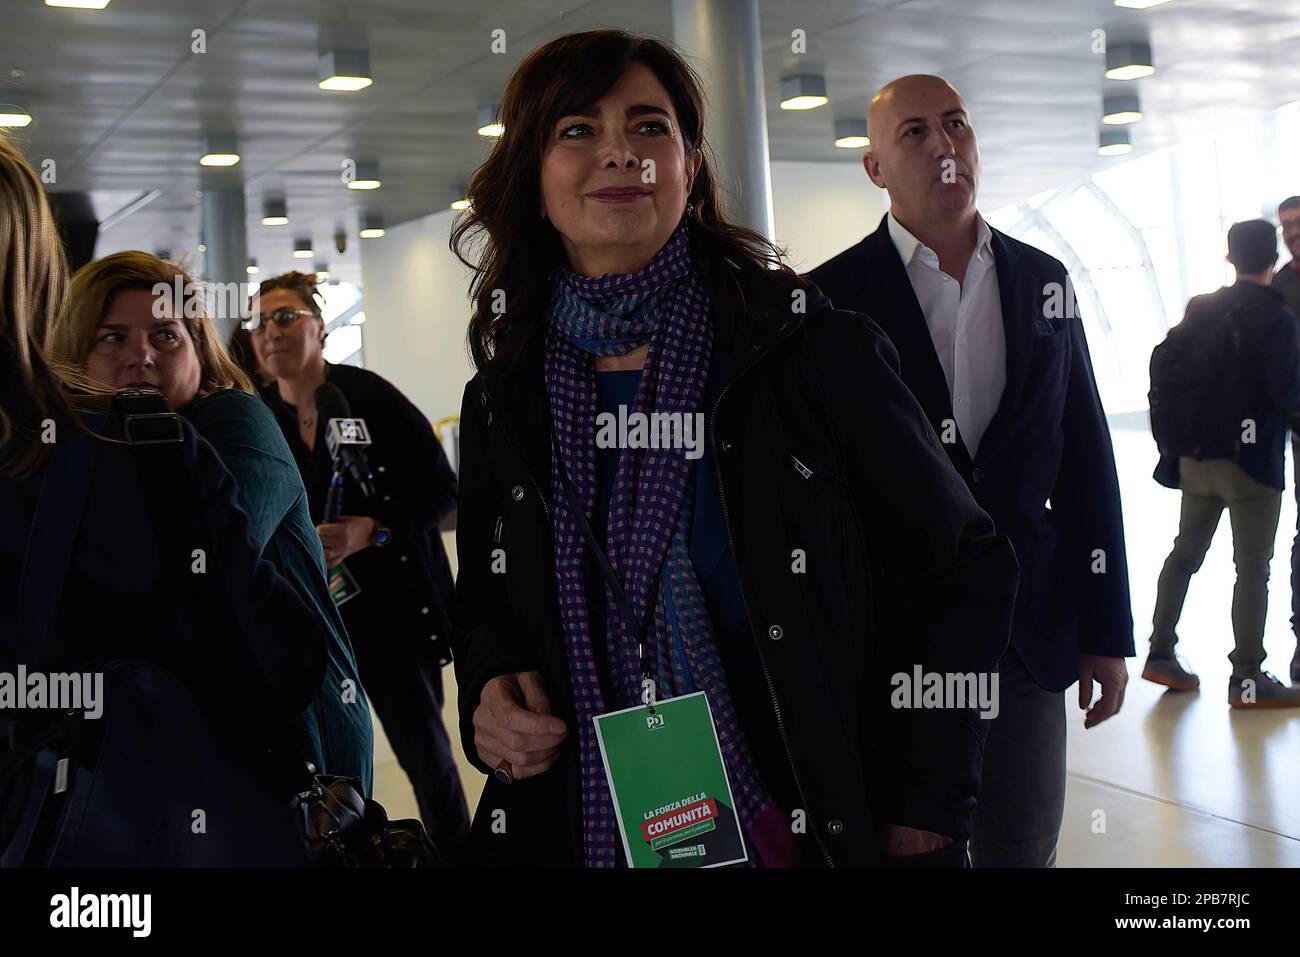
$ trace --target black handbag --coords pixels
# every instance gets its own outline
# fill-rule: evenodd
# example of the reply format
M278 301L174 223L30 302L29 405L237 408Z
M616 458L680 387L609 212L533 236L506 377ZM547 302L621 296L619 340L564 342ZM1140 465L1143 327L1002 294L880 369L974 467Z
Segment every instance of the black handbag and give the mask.
M330 868L380 868L399 869L437 867L440 863L438 854L420 821L412 819L390 821L379 802L364 798L358 779L314 773L314 768L307 763L308 786L295 797L310 866Z

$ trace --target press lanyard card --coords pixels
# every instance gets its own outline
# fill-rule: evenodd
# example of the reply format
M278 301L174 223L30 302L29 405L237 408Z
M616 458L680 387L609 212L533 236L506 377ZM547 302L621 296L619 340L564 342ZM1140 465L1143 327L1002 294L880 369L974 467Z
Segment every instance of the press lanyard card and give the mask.
M597 716L594 722L628 865L634 868L685 867L716 867L748 860L741 828L706 694L702 691L655 703L652 715L645 705Z
M329 570L328 585L337 608L361 592L361 588L344 563L340 564Z

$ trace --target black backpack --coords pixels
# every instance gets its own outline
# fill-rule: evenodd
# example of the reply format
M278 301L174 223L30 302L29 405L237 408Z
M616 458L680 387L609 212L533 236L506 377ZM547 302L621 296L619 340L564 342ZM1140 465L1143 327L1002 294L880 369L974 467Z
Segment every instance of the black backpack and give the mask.
M1244 421L1252 417L1248 371L1236 309L1223 310L1212 297L1204 306L1190 305L1183 320L1168 332L1166 339L1153 350L1150 362L1150 416L1152 433L1162 456L1186 456L1199 460L1218 458L1237 459L1242 444Z

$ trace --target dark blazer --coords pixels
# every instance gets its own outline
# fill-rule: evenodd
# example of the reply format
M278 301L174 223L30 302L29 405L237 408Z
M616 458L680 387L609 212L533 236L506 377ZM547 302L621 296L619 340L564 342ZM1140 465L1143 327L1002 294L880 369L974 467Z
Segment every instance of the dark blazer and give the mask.
M367 500L348 478L341 514L373 516L393 533L388 546L365 548L344 562L361 587L360 593L339 607L355 650L360 659L397 655L395 660L410 660L412 656L431 656L445 664L450 658L450 611L453 589L450 567L438 525L456 506L456 477L427 418L393 385L371 371L351 366L327 364L327 380L337 385L348 401L352 416L365 419L373 441L366 454L374 477L375 497ZM319 422L314 451L309 452L299 437L295 410L281 399L274 381L260 393L272 410L299 468L307 490L312 522L321 522L332 469L324 437L325 422Z
M1300 263L1293 259L1277 269L1270 286L1282 295L1288 307L1300 317Z
M751 307L729 339L714 338L729 373L710 382L704 410L722 506L748 617L748 633L718 647L735 705L762 780L782 810L807 812L807 833L799 837L804 861L849 865L879 862L877 822L897 823L966 839L979 784L981 746L987 723L971 709L906 710L890 708L890 676L921 664L929 672L989 672L1005 649L1016 582L1014 558L945 456L922 411L898 377L896 352L877 327L859 315L834 310L820 293L809 288L806 311L791 311L792 299ZM579 766L573 697L555 587L549 441L550 417L541 354L533 354L514 375L483 370L466 387L462 415L455 654L463 744L470 761L487 773L474 745L473 716L487 680L515 671L540 671L553 711L571 730L553 767L537 777L506 785L488 779L466 848L469 863L499 865L579 865L582 860ZM494 574L494 549L504 549L506 573ZM804 550L807 574L793 571L794 550ZM505 810L506 832L493 833L496 810Z
M1081 653L1120 657L1135 654L1119 489L1108 427L1095 384L1081 318L1060 316L1044 305L1066 288L1068 276L1063 264L1038 249L991 230L1006 342L1006 384L1002 399L973 459L960 439L944 446L951 460L1000 531L1012 540L1021 571L1011 642L1035 680L1048 691L1062 691L1078 679ZM945 421L954 418L947 382L909 278L883 218L876 231L808 274L838 307L860 311L878 323L898 349L901 378L919 401L936 433L943 434Z

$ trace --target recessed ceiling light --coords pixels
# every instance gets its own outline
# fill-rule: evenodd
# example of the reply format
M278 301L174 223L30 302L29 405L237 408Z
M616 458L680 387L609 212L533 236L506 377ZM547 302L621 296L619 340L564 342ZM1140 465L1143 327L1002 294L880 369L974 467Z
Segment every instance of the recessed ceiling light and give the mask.
M788 110L809 110L825 105L828 101L824 76L817 74L800 74L783 78L781 82L781 108Z
M264 212L261 222L263 226L274 227L287 225L289 221L287 214L287 201L282 199L264 201Z
M1108 125L1127 125L1140 121L1143 115L1141 111L1139 97L1135 94L1117 94L1104 97L1102 122Z
M209 137L206 149L199 161L200 165L206 167L230 167L238 164L240 160L234 135L222 134Z
M251 276L259 274L261 270L257 263L256 259L250 260L246 267L246 274Z
M1153 75L1155 71L1152 49L1149 43L1129 43L1107 47L1105 78L1115 80L1134 80Z
M382 185L379 175L379 164L375 162L364 162L357 164L354 178L347 183L347 188L354 190L370 190L379 189Z
M1128 153L1132 151L1131 135L1129 129L1102 129L1100 134L1098 154L1102 156L1116 156Z
M370 70L370 59L369 52L365 50L330 50L320 54L318 65L319 88L326 91L343 92L355 92L369 87L374 82Z
M31 96L27 91L14 89L5 90L0 88L0 128L24 128L34 121L30 111Z
M834 145L839 148L850 149L866 148L871 144L867 133L867 126L864 118L850 118L836 121L834 129L835 136Z
M101 10L107 7L111 0L45 0L45 4L50 7Z
M487 138L498 138L504 134L504 124L498 121L494 107L481 107L478 112L478 124L477 129L478 135Z

